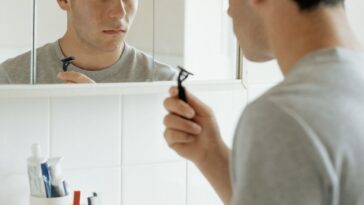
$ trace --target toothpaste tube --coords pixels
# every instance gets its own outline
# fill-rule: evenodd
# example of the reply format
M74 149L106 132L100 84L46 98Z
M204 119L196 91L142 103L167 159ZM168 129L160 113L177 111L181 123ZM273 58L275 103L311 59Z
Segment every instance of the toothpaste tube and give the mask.
M27 159L27 165L29 181L31 195L35 197L41 197L45 198L48 196L47 192L47 185L46 185L44 180L43 175L46 170L45 169L48 165L47 166L47 161L45 158L41 157L41 151L39 143L34 145L32 145L32 156Z
M64 158L54 158L49 160L50 172L51 177L51 181L52 197L58 197L67 196L68 194L66 183L62 175L61 167L60 165L63 159Z

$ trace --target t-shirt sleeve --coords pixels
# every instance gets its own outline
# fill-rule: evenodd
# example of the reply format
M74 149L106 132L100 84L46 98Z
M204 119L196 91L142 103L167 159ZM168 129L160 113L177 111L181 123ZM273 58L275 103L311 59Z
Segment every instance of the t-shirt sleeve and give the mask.
M178 75L177 70L174 68L168 65L157 63L155 64L157 66L155 67L156 71L154 73L154 81L169 81L176 80Z
M317 149L317 147L311 139L315 137L313 132L310 134L307 127L303 126L301 121L294 114L275 105L274 103L264 102L248 106L239 123L236 133L232 157L232 177L234 190L232 202L232 205L313 205L333 204L329 202L332 198L333 179L329 177L326 170L328 168L323 165L322 158L318 153L326 151Z
M4 68L2 64L0 64L0 84L8 84L10 83L8 75Z

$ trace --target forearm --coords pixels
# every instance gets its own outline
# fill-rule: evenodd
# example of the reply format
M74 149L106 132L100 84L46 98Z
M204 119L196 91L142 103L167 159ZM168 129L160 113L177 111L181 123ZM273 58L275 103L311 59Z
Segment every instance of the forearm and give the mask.
M196 165L207 179L219 196L225 205L229 205L232 197L232 188L229 169L230 151L227 146L223 145L221 149L212 156L210 155L208 159L203 162L195 163Z

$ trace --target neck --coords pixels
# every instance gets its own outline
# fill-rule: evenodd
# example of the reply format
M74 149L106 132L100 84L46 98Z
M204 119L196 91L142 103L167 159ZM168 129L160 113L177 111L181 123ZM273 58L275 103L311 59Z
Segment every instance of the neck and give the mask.
M119 59L124 48L125 44L124 42L121 46L111 51L106 51L89 46L84 43L79 39L77 39L66 33L59 41L60 46L62 51L65 56L74 56L75 60L72 64L82 69L87 70L93 71L106 69L116 63Z
M289 72L298 61L307 54L320 49L340 47L356 50L360 50L362 49L359 42L355 37L349 25L344 9L340 7L336 8L321 8L321 7L314 11L306 13L301 13L295 18L282 17L278 22L272 23L272 27L268 28L271 34L270 44L275 57L276 57L282 72L285 76ZM289 16L294 16L293 14Z

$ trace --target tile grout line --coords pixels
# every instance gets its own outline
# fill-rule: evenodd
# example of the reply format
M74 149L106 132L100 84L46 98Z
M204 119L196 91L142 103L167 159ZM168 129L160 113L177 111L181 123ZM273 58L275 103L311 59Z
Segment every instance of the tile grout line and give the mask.
M50 97L48 97L48 144L49 142L48 147L48 154L50 158L52 155L53 148L52 145L52 141L53 143L52 138L53 140L51 133L52 135L52 114L53 114L52 110L53 106L52 105L53 99Z
M186 200L185 198L186 205L190 204L189 203L189 198L188 189L189 191L188 187L189 183L188 184L189 179L188 181L189 178L188 175L189 177L188 173L189 175L188 168L188 162L186 159L186 180L185 191L186 192L185 195Z
M123 126L124 118L123 112L124 108L124 99L123 95L120 95L119 98L119 107L118 105L119 111L119 125L120 125L119 129L120 133L119 132L120 141L121 145L120 146L121 149L119 153L121 155L120 160L121 173L120 176L120 184L121 190L120 197L120 201L122 205L126 203L124 203L125 197L124 198L125 193L124 192L125 188L123 183L125 176L125 170L124 166L125 158L125 154L126 152L124 148L125 144L124 133L123 134L124 128Z

